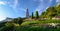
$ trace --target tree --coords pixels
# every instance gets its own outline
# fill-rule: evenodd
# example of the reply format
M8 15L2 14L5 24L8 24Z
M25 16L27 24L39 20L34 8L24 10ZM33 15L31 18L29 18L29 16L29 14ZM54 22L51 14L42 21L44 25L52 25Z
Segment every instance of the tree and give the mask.
M32 11L32 20L34 17L34 15Z
M47 18L45 17L50 18L52 18L56 16L60 16L60 5L56 6L49 7L48 9L45 10L47 11L42 12L42 15L40 16Z
M23 19L19 17L18 19L18 23L20 26L23 21Z
M18 23L17 19L18 20L19 19L15 18L13 20L14 23Z
M38 19L39 18L39 14L37 10L36 12L36 18Z
M21 25L21 24L23 21L23 19L19 17L20 18L17 18L13 19L14 23L16 23L20 25Z

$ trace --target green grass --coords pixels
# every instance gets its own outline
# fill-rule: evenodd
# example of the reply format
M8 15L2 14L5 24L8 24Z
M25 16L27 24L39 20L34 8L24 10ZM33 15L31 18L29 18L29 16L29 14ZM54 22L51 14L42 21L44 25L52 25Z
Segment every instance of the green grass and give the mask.
M49 29L45 27L41 26L43 27L37 26L33 26L34 23L35 24L42 24L53 23L60 23L60 20L43 20L37 21L39 20L32 20L34 21L29 21L23 22L21 25L21 29L20 27L21 31L60 31L60 27L58 27L55 29L49 28ZM29 27L28 25L32 25L32 26Z
M34 24L38 24L40 22L38 21L27 21L25 22L24 22L20 25L23 26Z
M4 26L0 28L0 31L60 31L60 26L56 26L58 27L54 29L52 28L47 28L43 26L37 26L40 24L53 23L60 23L60 20L43 20L37 21L39 20L35 20L31 21L28 21L24 22L20 25L14 23L14 24L15 25L11 26L8 24L6 24L10 26ZM34 26L34 24L39 24L36 26ZM33 26L28 26L28 25L32 25ZM11 24L11 23L10 22L10 24ZM19 26L16 26L17 25Z
M60 23L60 20L43 20L37 21L39 20L34 20L32 21L27 21L22 23L21 26L23 26L35 24L41 24L52 23Z
M55 28L57 29L51 29L50 27L50 29L42 27L34 26L27 28L21 28L23 27L19 28L22 30L20 31L60 31L60 27Z

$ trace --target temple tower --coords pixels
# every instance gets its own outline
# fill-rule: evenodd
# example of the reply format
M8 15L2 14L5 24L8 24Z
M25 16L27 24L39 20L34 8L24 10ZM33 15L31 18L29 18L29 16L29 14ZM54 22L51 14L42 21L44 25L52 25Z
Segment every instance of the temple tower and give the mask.
M29 12L27 7L26 10L26 18L29 18Z

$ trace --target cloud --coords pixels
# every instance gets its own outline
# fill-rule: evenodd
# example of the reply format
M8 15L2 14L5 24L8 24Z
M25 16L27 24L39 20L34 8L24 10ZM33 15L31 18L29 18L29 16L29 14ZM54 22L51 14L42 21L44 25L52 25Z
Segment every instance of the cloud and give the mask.
M18 11L23 12L21 11L25 12L26 10L24 8L20 8L20 5L18 3L18 0L14 0L13 8L16 13L20 12ZM18 6L18 4L19 5L19 9Z
M18 0L8 0L10 1L5 1L8 5L14 9L16 9L16 8L18 4Z
M5 3L10 7L17 13L18 13L19 9L21 11L25 11L25 9L24 8L20 8L20 6L18 9L18 5L21 6L18 4L18 0L10 0L8 1L4 1L3 4Z
M35 3L37 1L42 2L44 0L33 0Z
M44 0L43 1L41 0L39 1L42 1L36 9L34 9L39 11L45 7L49 7L49 6L52 1L53 0L47 1L47 3L44 2Z
M59 2L60 0L56 0L56 2Z
M5 14L0 8L0 21L6 18L5 15Z
M0 4L1 5L6 5L6 3L1 1Z
M14 0L13 8L15 9L16 8L18 4L18 0Z
M36 11L37 9L40 14L47 9L50 5L52 1L52 0L47 1L49 0L40 0L40 3L35 10Z
M18 0L9 0L11 1L7 1L7 3L9 6L10 7L15 11L13 12L16 12L17 13L19 9L17 9L18 4Z

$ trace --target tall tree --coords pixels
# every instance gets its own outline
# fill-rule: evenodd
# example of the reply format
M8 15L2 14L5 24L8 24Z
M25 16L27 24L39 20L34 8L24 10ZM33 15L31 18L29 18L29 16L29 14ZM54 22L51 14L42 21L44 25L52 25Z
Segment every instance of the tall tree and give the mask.
M38 19L39 18L39 14L37 10L36 12L36 18Z
M19 24L20 26L23 21L23 19L19 17L20 18L15 18L14 17L13 22Z
M34 13L32 11L32 20L34 17Z
M18 24L21 25L23 21L23 19L19 17L18 20Z

